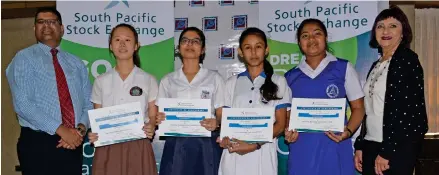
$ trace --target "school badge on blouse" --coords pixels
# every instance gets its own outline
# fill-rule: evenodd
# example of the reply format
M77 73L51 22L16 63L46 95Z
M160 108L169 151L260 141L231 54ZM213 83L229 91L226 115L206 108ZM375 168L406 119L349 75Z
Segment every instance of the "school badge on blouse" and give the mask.
M202 89L201 98L202 99L209 99L210 93L209 91L203 90Z
M134 88L133 86L130 90L130 95L133 96L141 96L143 92L143 91L140 87L136 86Z
M336 98L339 94L339 90L338 86L337 86L334 84L329 84L331 85L327 86L326 91L327 96L331 98Z

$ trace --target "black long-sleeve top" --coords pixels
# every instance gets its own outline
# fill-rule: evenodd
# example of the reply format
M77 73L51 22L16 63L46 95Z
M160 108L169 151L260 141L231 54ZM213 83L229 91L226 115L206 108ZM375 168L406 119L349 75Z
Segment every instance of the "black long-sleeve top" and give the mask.
M379 155L385 159L390 160L395 154L404 154L398 150L398 147L403 144L421 141L428 130L427 114L426 112L424 92L424 82L423 69L418 59L418 55L410 49L400 45L394 53L390 62L388 70L385 95L384 103L383 124L383 139ZM356 150L362 150L363 145L363 141L367 131L366 126L367 124L364 118L362 129L360 134L357 138L354 146ZM369 72L374 68L378 61L373 63L373 64Z

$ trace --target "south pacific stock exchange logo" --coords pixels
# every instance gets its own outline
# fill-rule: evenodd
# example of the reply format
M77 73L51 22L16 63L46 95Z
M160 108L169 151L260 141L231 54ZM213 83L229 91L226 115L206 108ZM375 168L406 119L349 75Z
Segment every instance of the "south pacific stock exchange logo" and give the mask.
M98 71L98 67L100 66L104 66L106 71L105 72L111 69L112 67L111 63L104 59L100 59L93 62L90 68L91 69L87 68L88 69L87 71L91 73L94 78L95 78L101 74ZM113 0L103 9L106 10L110 9L116 6L121 2L128 8L129 8L129 4L127 0ZM84 144L84 151L84 157L86 157L85 155L89 155L89 157L93 157L94 152L94 148L92 152L88 148L89 151L85 151L86 148L85 147L86 146L89 146L89 142L88 145L86 144ZM87 60L82 60L85 65L87 66L90 62ZM93 153L89 154L86 154L86 152L91 152Z
M105 8L105 10L109 9L117 5L121 2L124 4L125 4L125 6L129 8L129 4L127 0L120 0L122 1L116 0L112 0Z

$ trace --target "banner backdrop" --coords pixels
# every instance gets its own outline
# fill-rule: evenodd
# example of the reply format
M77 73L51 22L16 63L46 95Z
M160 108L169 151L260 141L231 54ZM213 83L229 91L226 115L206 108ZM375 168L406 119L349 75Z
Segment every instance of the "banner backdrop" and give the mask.
M110 53L108 48L109 44L109 35L113 27L121 23L127 23L133 25L139 35L139 41L141 45L139 52L141 60L141 68L155 76L159 80L166 74L174 70L173 66L174 58L173 47L174 49L174 27L172 22L174 19L174 10L172 1L129 1L124 0L120 1L57 1L57 9L61 13L65 32L61 45L62 49L75 55L82 59L88 70L92 83L97 76L110 70L115 64L115 59ZM91 174L91 164L94 153L94 149L86 139L84 146L84 154L83 175L87 175Z
M346 59L352 63L360 76L361 84L365 83L367 72L371 65L378 57L377 51L370 48L368 44L374 20L378 13L379 3L375 1L353 1L345 2L323 1L261 1L259 4L259 25L269 36L270 54L268 58L274 68L276 73L282 75L287 71L299 64L303 57L300 52L296 37L297 30L300 24L304 19L311 18L315 18L321 20L328 30L328 40L330 49L336 57ZM278 141L278 169L279 175L287 175L288 148L282 136ZM346 115L350 116L349 108ZM351 140L355 140L355 135Z
M173 1L167 1L160 2L156 1L148 1L57 1L57 8L60 12L63 18L63 23L65 28L65 32L61 46L65 50L82 58L89 69L91 80L110 69L114 66L115 60L110 53L108 47L109 43L108 40L112 28L121 23L127 23L135 26L136 30L139 35L139 41L141 45L139 53L142 65L141 68L156 76L158 80L167 73L173 70L173 32L174 28L171 22L174 18Z
M183 29L190 26L195 26L203 30L206 36L206 56L203 66L209 69L217 70L225 79L245 70L244 65L240 62L237 53L238 41L241 31L248 27L258 26L265 31L269 38L270 54L268 59L275 69L276 73L282 75L288 70L297 65L302 58L295 37L296 30L301 21L307 18L317 18L323 21L328 28L330 46L336 56L346 59L353 63L360 76L361 83L364 84L366 75L372 63L378 56L376 51L369 48L368 43L373 21L380 9L388 8L388 1L372 2L365 1L361 2L287 1L260 1L256 0L236 1L208 1L200 0L174 1L139 1L116 0L112 1L57 1L57 7L62 15L65 33L61 44L61 48L81 58L88 69L91 81L114 66L115 61L108 48L108 38L112 28L120 23L128 23L135 26L141 43L140 54L142 64L141 68L155 76L159 80L166 74L182 66L177 52L178 38ZM278 144L279 175L287 175L287 165L288 147L280 137ZM86 139L84 146L84 156L83 175L91 175L91 164L94 154L94 149ZM157 137L152 142L158 168L160 163L164 142Z
M237 51L239 37L242 31L248 27L258 27L258 1L254 1L250 0L246 1L223 1L219 0L213 1L188 0L184 1L175 1L175 46L177 49L179 35L184 28L193 26L203 30L206 37L206 56L203 65L207 68L213 70L217 70L225 79L233 75L241 72L245 70L244 65L239 61ZM175 68L178 69L182 66L179 57L176 57L175 62Z

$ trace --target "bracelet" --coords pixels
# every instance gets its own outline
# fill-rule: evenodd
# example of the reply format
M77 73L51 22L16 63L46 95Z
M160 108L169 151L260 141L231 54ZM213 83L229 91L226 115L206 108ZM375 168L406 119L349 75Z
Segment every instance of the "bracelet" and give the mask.
M346 129L349 133L349 137L353 135L353 133L347 126Z
M256 143L256 147L257 145L256 150L259 150L260 149L262 145L260 143Z

